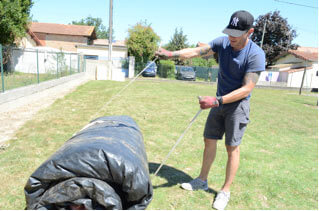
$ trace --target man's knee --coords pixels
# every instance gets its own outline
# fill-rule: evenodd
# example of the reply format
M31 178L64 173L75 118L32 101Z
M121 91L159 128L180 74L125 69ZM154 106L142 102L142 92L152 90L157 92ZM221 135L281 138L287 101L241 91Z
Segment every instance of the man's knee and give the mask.
M216 147L217 143L217 140L216 139L212 139L204 138L205 147Z
M226 145L226 149L228 154L228 157L235 156L239 156L240 150L239 144L238 146L234 146Z

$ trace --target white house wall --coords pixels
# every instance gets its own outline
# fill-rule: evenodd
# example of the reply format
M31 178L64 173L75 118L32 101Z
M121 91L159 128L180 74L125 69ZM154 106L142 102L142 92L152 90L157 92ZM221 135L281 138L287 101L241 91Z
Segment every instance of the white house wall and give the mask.
M108 48L106 47L102 48L94 47L88 47L78 46L77 51L77 52L82 54L85 55L94 55L98 56L100 60L108 60ZM125 49L120 49L113 47L112 50L112 59L116 59L120 58L125 59L127 58L127 50Z
M26 48L31 48L36 46L36 43L35 42L28 33L27 33L25 37L22 38L18 45L19 47Z
M18 72L34 74L38 72L38 70L40 74L57 74L62 71L68 71L70 68L70 65L74 72L74 70L78 68L78 55L65 53L61 57L60 51L56 50L56 52L51 50L49 51L43 50L40 48L30 48L28 49L13 49L12 54L11 66L12 70ZM57 66L57 59L59 56L59 63ZM37 50L39 51L37 56ZM62 68L62 63L64 65Z
M271 71L264 71L260 73L259 80L258 79L257 85L270 86L286 86L287 78L288 78L288 74L287 72Z
M317 66L316 64L317 68L311 69L306 70L305 78L304 79L303 88L318 88L318 76L316 76L316 72L318 71L318 64ZM304 71L297 71L299 72L290 73L288 76L287 87L300 87L301 85L303 75Z
M87 59L86 71L89 78L95 78L99 80L99 78L103 78L105 80L113 80L113 76L114 76L118 73L125 73L126 77L132 77L132 73L134 76L134 69L130 68L131 69L125 69L123 68L123 64L124 62L128 62L127 51L128 50L124 47L120 47L114 46L112 48L112 70L111 79L108 75L106 78L100 77L99 77L103 71L103 75L105 75L109 74L108 70L106 70L109 66L105 65L103 61L108 61L108 47L104 46L99 46L93 45L95 46L78 46L77 48L77 52L82 54L84 55L97 56L99 61L97 66L96 66L94 61L90 61L90 59ZM132 72L133 69L133 74Z
M316 76L316 72L317 72L319 67L317 63L315 63L298 58L291 54L288 54L288 55L284 57L277 60L275 64L296 64L295 67L296 68L304 66L308 66L308 68L312 65L312 69L307 69L306 72L303 85L303 88L318 88L318 76ZM288 73L288 77L286 81L287 83L287 87L294 87L296 88L301 86L301 84L303 76L304 71L299 71L297 72L292 72ZM281 72L281 74L283 73L285 72Z

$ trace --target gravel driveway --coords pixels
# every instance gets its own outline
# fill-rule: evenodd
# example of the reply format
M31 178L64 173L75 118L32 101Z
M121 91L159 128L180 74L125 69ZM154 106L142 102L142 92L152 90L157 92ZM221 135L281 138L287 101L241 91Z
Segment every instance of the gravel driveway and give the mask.
M5 143L10 139L14 139L15 132L27 121L31 119L33 115L37 113L40 110L45 108L49 106L56 100L63 97L67 94L75 90L77 86L81 85L88 81L87 77L82 77L64 83L27 96L16 99L9 102L4 103L0 104L0 147L5 147L9 144Z

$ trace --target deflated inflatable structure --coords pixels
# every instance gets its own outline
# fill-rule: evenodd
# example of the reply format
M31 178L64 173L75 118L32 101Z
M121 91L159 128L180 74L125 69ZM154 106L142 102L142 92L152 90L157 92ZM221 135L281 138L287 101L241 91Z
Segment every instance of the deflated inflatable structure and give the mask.
M134 120L127 116L110 116L106 117L101 117L94 120L70 139L54 154L46 161L30 176L24 189L26 199L27 209L145 209L152 200L153 190L149 174L147 158L143 141L143 137L138 126Z

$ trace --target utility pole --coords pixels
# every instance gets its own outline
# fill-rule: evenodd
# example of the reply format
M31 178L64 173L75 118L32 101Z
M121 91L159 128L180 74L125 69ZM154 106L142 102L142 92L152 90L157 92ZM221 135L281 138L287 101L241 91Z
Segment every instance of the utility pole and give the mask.
M263 44L265 31L267 23L267 19L266 18L264 25L262 37L261 44L260 48L261 47L262 49Z
M303 89L304 79L306 74L307 66L307 59L306 62L304 70L302 79L301 84L299 91L299 95L301 95L302 87Z
M111 58L112 52L112 35L113 19L113 0L110 0L109 11L109 58L108 58L110 62L112 60L112 56Z
M109 69L111 77L112 77L112 35L113 19L113 0L110 0L109 9L109 48L108 55L109 65Z

